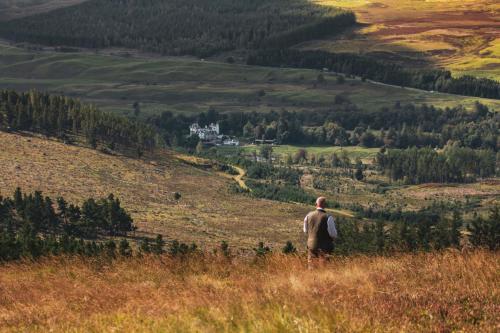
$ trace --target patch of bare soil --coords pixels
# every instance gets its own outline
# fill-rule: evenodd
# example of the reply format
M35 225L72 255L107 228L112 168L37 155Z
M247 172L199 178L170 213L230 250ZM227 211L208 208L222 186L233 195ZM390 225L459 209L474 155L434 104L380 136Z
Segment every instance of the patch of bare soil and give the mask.
M377 2L373 2L375 3L369 3L367 7L374 8L387 8L389 7L385 4Z
M307 187L312 188L313 186L313 180L314 178L312 174L305 174L301 177L300 182L301 187Z

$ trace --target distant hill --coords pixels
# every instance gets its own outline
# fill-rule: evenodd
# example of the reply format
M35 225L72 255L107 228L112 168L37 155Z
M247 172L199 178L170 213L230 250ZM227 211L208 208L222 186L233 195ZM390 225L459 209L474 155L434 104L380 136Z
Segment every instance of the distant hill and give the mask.
M318 85L319 71L306 69L271 68L199 60L182 57L165 57L153 58L98 55L86 53L40 52L0 44L0 88L14 89L20 91L32 89L79 98L85 102L98 105L100 110L111 111L126 115L132 115L134 101L140 102L141 117L157 115L166 110L186 114L197 114L212 107L221 112L268 112L284 108L289 111L314 110L326 109L334 105L337 94L346 97L361 108L368 110L377 110L382 106L391 107L398 101L402 104L412 103L417 105L430 104L440 107L453 107L461 104L468 108L473 107L476 100L495 110L500 111L500 101L465 97L389 86L347 78L345 84L338 84L333 74L323 72L324 82ZM263 91L265 95L259 95L259 91Z
M91 0L78 5L60 9L51 12L11 21L0 26L0 34L4 37L13 40L52 45L65 45L95 48L115 46L132 48L174 55L189 54L199 56L208 56L221 51L237 49L256 48L268 45L288 46L316 38L333 34L355 23L355 17L352 12L331 7L318 6L303 0L258 0L254 1L240 0L218 0L214 1L200 0L161 0L141 1Z
M69 6L77 4L82 2L86 0L0 0L0 21L4 21L28 16L36 14L48 12L52 10Z
M500 39L499 2L495 0L434 0L430 1L410 0L379 0L375 1L357 0L342 1L336 0L319 0L320 4L325 6L342 7L354 11L360 24L335 37L315 40L301 44L300 49L353 53L369 55L381 60L393 61L409 67L418 68L440 67L451 71L454 76L469 75L497 80L500 80Z

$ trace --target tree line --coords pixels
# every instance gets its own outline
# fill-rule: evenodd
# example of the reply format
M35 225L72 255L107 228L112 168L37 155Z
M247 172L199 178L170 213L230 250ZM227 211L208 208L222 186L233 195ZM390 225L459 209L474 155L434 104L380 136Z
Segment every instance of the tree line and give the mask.
M140 150L154 148L156 141L156 132L152 127L132 119L100 111L92 105L84 104L77 100L64 96L57 96L35 91L23 92L19 93L11 90L0 90L0 130L29 131L59 138L67 142L71 142L71 135L83 135L91 146L95 148L99 142L105 143L110 149L115 149L119 146Z
M455 183L472 182L478 177L484 178L494 176L497 171L497 156L495 152L487 150L476 150L460 147L456 145L446 146L443 151L437 151L431 148L410 148L402 150L395 150L391 149L378 153L376 159L377 167L394 181L402 181L408 184L417 184L433 182L437 182L441 183L448 182Z
M364 253L381 253L404 252L439 250L447 248L460 248L464 246L481 247L493 250L500 250L500 207L492 207L487 217L476 217L466 223L458 212L453 212L451 217L433 214L425 210L406 215L392 222L379 218L371 223L361 223L355 220L340 219L337 224L339 237L334 251L341 254Z
M500 82L484 78L477 78L470 76L452 77L451 72L439 69L431 70L409 69L394 63L380 61L367 56L348 53L332 53L318 50L308 51L286 48L259 49L248 56L247 64L264 66L306 68L322 70L326 68L331 71L348 75L355 75L363 78L398 86L416 88L431 91L436 91L462 95L496 99L500 99Z
M195 243L189 245L175 240L167 243L160 234L154 239L142 238L134 248L125 238L102 238L102 236L126 236L129 231L134 230L133 221L113 195L99 200L87 199L81 208L67 203L61 196L54 201L40 192L27 194L17 189L11 198L0 197L0 261L16 260L22 258L36 259L42 256L53 255L74 255L109 258L118 256L126 257L149 254L179 256L184 256L195 253L203 254ZM438 250L450 247L472 246L498 250L500 246L500 207L493 207L487 217L479 216L465 224L459 212L454 211L451 218L425 210L391 216L391 222L387 222L383 216L371 211L373 222L360 222L354 219L336 219L339 236L335 243L335 254L373 253L384 253ZM272 252L271 248L260 241L254 251L258 258ZM228 243L224 241L214 251L226 257L232 256ZM298 253L295 247L289 240L281 250L285 255Z
M24 193L18 187L12 197L0 197L0 260L16 259L22 257L36 257L51 253L71 253L81 251L91 254L97 254L105 250L106 244L98 245L95 240L107 236L126 236L128 232L135 230L132 218L121 205L120 201L111 194L107 197L97 200L90 198L86 200L81 207L67 202L62 196L54 200L39 191L32 193Z
M151 0L145 1L123 0L91 0L81 4L3 23L0 27L0 33L3 37L13 40L52 45L80 46L90 48L125 47L173 55L193 55L204 57L227 50L256 48L269 45L284 47L337 32L355 23L354 13L330 7L315 5L303 0L218 0L214 1L198 0Z
M339 97L331 107L325 110L297 111L291 112L284 110L279 112L273 111L267 113L243 112L220 113L213 109L191 116L165 112L150 119L151 123L163 133L164 140L170 144L194 148L198 142L196 138L187 139L189 125L196 121L202 126L219 121L221 131L225 134L243 137L249 140L260 139L275 140L280 144L321 145L352 146L399 148L403 149L414 146L421 147L429 146L442 148L451 141L458 142L461 146L476 149L489 149L495 151L500 150L500 115L477 101L470 110L460 106L449 108L437 108L431 105L418 106L411 104L403 105L397 102L389 107L383 107L377 110L364 110L351 103L348 99Z

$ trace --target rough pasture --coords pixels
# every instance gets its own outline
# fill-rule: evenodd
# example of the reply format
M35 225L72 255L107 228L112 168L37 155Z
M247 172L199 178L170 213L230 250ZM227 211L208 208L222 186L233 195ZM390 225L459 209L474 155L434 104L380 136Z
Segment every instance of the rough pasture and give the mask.
M453 252L425 253L387 257L364 257L336 258L326 265L309 271L303 257L274 255L256 262L238 258L231 261L219 256L195 256L183 260L166 256L119 260L113 263L81 260L76 258L43 260L38 263L18 263L0 266L0 331L65 332L290 332L498 332L500 266L499 253L484 252L463 253Z

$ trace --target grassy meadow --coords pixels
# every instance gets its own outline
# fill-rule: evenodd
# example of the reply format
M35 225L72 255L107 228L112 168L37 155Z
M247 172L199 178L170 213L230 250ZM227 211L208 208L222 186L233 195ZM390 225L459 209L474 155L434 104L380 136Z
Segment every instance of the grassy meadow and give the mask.
M338 257L312 270L308 269L305 258L297 256L272 255L257 261L241 258L228 259L224 257L209 255L188 257L184 259L165 256L122 259L112 262L88 260L73 258L44 259L38 263L22 262L0 266L0 288L2 295L0 306L0 331L65 332L333 332L496 332L500 324L498 316L499 305L500 261L499 253L444 251L446 252L367 257L363 256L344 258Z
M339 146L307 146L285 145L273 146L273 155L283 159L288 155L293 157L299 150L303 149L307 151L307 153L317 156L329 156L335 153L339 155L344 149L352 159L360 158L365 162L369 163L376 155L379 151L379 148L366 148L358 146L341 147ZM254 151L258 156L260 147L255 145L246 145L239 147L218 147L217 149L222 153L226 152L231 153L240 150L245 154L252 154Z
M496 109L500 109L500 102L491 100L428 92L376 84L352 79L343 84L337 84L334 75L325 74L326 83L317 84L318 71L297 69L266 68L183 57L158 57L150 55L137 55L121 50L105 50L98 54L90 52L68 53L49 51L32 51L0 43L0 88L23 90L36 89L56 94L63 94L97 104L102 109L128 114L133 112L133 102L140 102L143 116L168 110L174 112L197 113L213 107L222 112L241 111L267 112L271 110L310 110L327 108L333 104L336 94L346 96L365 110L378 110L381 106L392 105L396 102L421 104L425 103L440 106L455 106L459 104L470 106L477 100Z
M361 0L318 0L314 2L322 5L348 8L354 10L361 25L339 38L307 42L300 46L309 49L320 49L338 52L349 52L371 54L379 58L396 60L407 65L412 65L416 67L435 66L445 67L456 75L468 74L500 80L500 23L498 19L500 5L495 0L450 0L434 0L430 1L408 0L379 0L375 1Z

